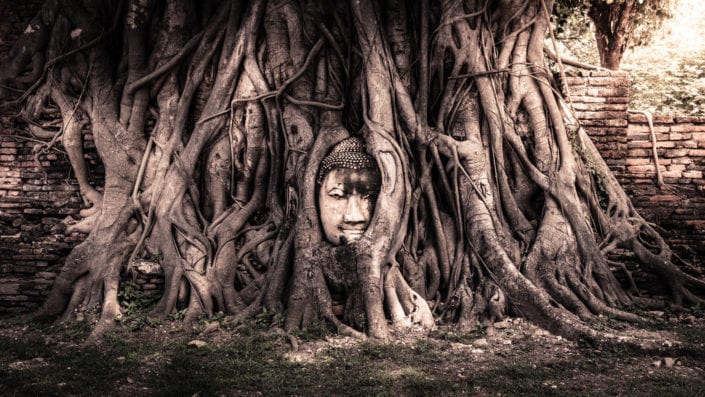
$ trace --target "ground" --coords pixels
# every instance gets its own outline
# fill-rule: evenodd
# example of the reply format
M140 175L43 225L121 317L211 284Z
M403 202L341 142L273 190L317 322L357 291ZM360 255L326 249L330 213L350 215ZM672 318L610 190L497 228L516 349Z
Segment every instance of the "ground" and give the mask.
M297 335L298 349L293 351L291 340L277 328L271 328L272 318L262 315L244 324L234 326L221 319L202 321L196 328L184 330L179 323L170 321L152 322L137 315L119 325L99 346L84 347L80 345L90 330L88 324L55 325L39 323L23 323L14 319L3 319L0 332L0 395L111 395L124 396L147 395L215 395L238 396L274 395L659 395L705 396L705 355L677 355L667 349L658 353L635 352L624 349L602 350L572 342L550 334L521 319L507 319L489 328L479 327L471 333L459 334L448 328L434 330L429 337L410 335L389 344L370 343L336 335L322 326ZM685 340L705 348L705 319L701 314L675 316L666 312L660 318L664 321L652 327L677 333Z

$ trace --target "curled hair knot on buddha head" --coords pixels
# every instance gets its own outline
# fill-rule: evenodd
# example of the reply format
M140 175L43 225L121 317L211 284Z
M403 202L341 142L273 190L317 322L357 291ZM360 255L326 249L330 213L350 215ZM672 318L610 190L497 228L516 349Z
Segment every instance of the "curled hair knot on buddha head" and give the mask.
M322 182L327 173L335 169L352 169L356 170L369 169L377 169L375 159L366 152L365 142L359 137L353 136L343 140L336 144L328 155L322 160L316 180L319 185Z

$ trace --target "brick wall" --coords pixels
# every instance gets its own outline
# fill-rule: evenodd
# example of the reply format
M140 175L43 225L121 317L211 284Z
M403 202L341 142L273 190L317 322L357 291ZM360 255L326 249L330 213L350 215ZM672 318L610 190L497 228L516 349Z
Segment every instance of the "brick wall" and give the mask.
M660 115L653 115L653 122L660 168L665 184L662 188L657 187L650 130L645 116L627 110L629 100L628 75L623 72L574 72L565 76L576 112L587 132L593 139L605 160L615 174L641 215L648 221L659 224L659 230L678 254L688 260L702 264L705 259L705 180L703 176L705 169L705 117Z
M61 145L57 145L56 149L35 157L35 146L39 145L26 134L15 134L18 130L27 128L4 113L0 118L0 229L0 312L20 311L35 307L43 301L64 258L76 243L85 237L76 233L67 236L62 233L62 220L70 216L77 216L82 204L76 180L72 176L72 170L65 154L61 152ZM89 166L100 179L101 166L90 135L86 135L84 145ZM98 179L98 185L103 183Z
M37 307L45 298L65 257L76 244L83 240L84 236L77 234L66 236L59 232L62 220L69 216L77 215L82 203L70 165L61 145L35 158L34 149L39 142L33 139L26 131L26 125L14 117L18 109L2 109L0 116L0 313L25 311ZM0 0L0 58L6 57L11 45L36 13L43 1L33 0L11 3L5 0ZM84 141L89 165L99 177L102 173L99 161L89 134Z
M659 189L655 183L655 167L652 151L651 135L646 117L640 114L629 114L628 143L626 173L621 176L621 182L627 189L635 205L646 219L653 221L663 228L663 233L677 252L691 261L702 263L705 259L705 145L705 117L655 115L653 121L659 166L665 185Z
M628 124L627 109L629 101L629 88L628 75L623 72L611 72L594 71L587 73L568 73L566 77L567 89L566 94L570 96L573 108L586 131L592 138L597 148L603 156L606 162L614 172L623 172L625 168L625 158L623 154L627 148L627 130Z

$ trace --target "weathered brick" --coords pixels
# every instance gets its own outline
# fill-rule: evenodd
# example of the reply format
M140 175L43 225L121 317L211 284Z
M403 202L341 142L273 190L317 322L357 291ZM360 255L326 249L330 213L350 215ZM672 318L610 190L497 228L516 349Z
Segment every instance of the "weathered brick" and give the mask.
M655 172L655 167L652 163L647 165L636 165L628 166L626 167L627 171L632 172ZM664 169L663 167L660 168Z
M693 138L691 133L670 133L669 135L669 139L674 140L685 140ZM675 126L670 128L672 132Z
M16 283L3 283L1 284L0 285L0 295L14 295L19 293L20 284Z
M698 143L692 140L681 141L681 146L684 148L693 149L698 148ZM705 142L703 142L704 143L705 145Z
M675 118L675 122L678 123L693 123L698 122L699 118L696 116L676 116Z
M685 156L689 154L689 149L669 149L671 150L666 150L663 156L667 158L672 158L681 157Z
M681 158L676 158L672 159L672 163L677 164L692 164L693 162L693 160L689 157L679 157Z
M701 171L687 171L683 173L683 177L686 178L698 178L698 179L703 177L703 172Z
M702 126L698 126L691 124L687 123L689 124L675 124L671 126L671 131L674 132L699 132L703 131L703 127Z
M649 201L654 202L666 202L681 201L680 197L676 195L670 195L666 194L664 195L654 195L650 197L649 196Z
M628 158L624 161L627 166L640 165L645 165L650 163L651 162L650 158Z
M673 124L674 120L673 116L669 115L653 115L652 119L654 124Z
M669 183L677 183L677 179L681 178L682 174L682 171L678 171L670 170L671 171L666 171L662 172L662 176L665 178L672 178L676 179Z
M652 151L648 149L630 148L627 152L627 157L642 157L651 156L652 152Z
M582 120L594 119L607 120L626 120L624 112L610 111L604 111L600 110L598 111L582 111L578 112L578 117Z
M620 118L625 118L626 116L627 104L623 104L619 103L615 104L601 103L589 103L573 102L574 108L577 112L592 111L604 111L619 112L621 113Z
M28 297L25 295L0 295L0 301L5 301L16 302L27 301Z
M632 142L628 142L627 146L629 149L640 148L652 148L652 143L649 141L630 141Z
M606 103L605 98L601 97L587 96L583 94L579 95L577 93L573 92L572 93L571 98L574 104L577 103Z

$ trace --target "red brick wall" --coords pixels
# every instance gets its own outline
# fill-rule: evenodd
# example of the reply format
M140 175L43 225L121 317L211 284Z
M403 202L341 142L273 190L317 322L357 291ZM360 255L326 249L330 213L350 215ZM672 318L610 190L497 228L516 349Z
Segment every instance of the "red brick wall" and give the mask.
M623 72L610 72L595 71L587 73L568 73L566 77L567 91L564 87L564 92L570 96L572 106L586 131L590 135L606 162L614 172L623 172L625 165L624 153L627 148L627 132L628 122L627 111L629 100L629 88L628 75Z
M58 151L51 151L35 159L34 148L37 144L25 133L16 133L27 128L5 113L0 119L0 312L20 311L35 307L43 301L64 258L75 244L84 238L79 233L66 236L57 229L64 218L78 214L82 204L77 183L72 174L72 170L65 154L61 153L62 145L57 145ZM100 164L89 134L84 144L89 165L98 177L102 174Z
M653 121L659 166L665 185L660 190L655 184L655 167L652 152L651 136L645 116L638 114L629 114L627 162L627 172L621 177L623 185L627 187L634 203L644 217L656 223L664 229L664 233L674 249L689 260L702 264L705 259L705 147L705 117L655 115Z
M623 72L594 72L570 73L566 78L576 112L587 132L592 137L605 160L617 177L637 209L644 218L659 225L661 232L678 254L690 261L701 264L705 261L705 180L703 176L705 169L705 117L660 115L653 115L654 130L657 142L657 153L661 171L665 185L661 188L657 187L650 132L645 116L626 111L629 100L628 75Z
M5 109L0 112L0 313L26 311L36 307L44 300L65 257L74 245L84 237L77 234L66 236L55 231L58 223L68 216L77 215L82 203L70 165L60 145L35 159L34 148L38 143L27 132L26 125L14 117L19 109ZM41 0L14 2L0 0L0 58L7 56L10 46L38 10ZM100 164L89 134L84 142L89 165L100 179Z

